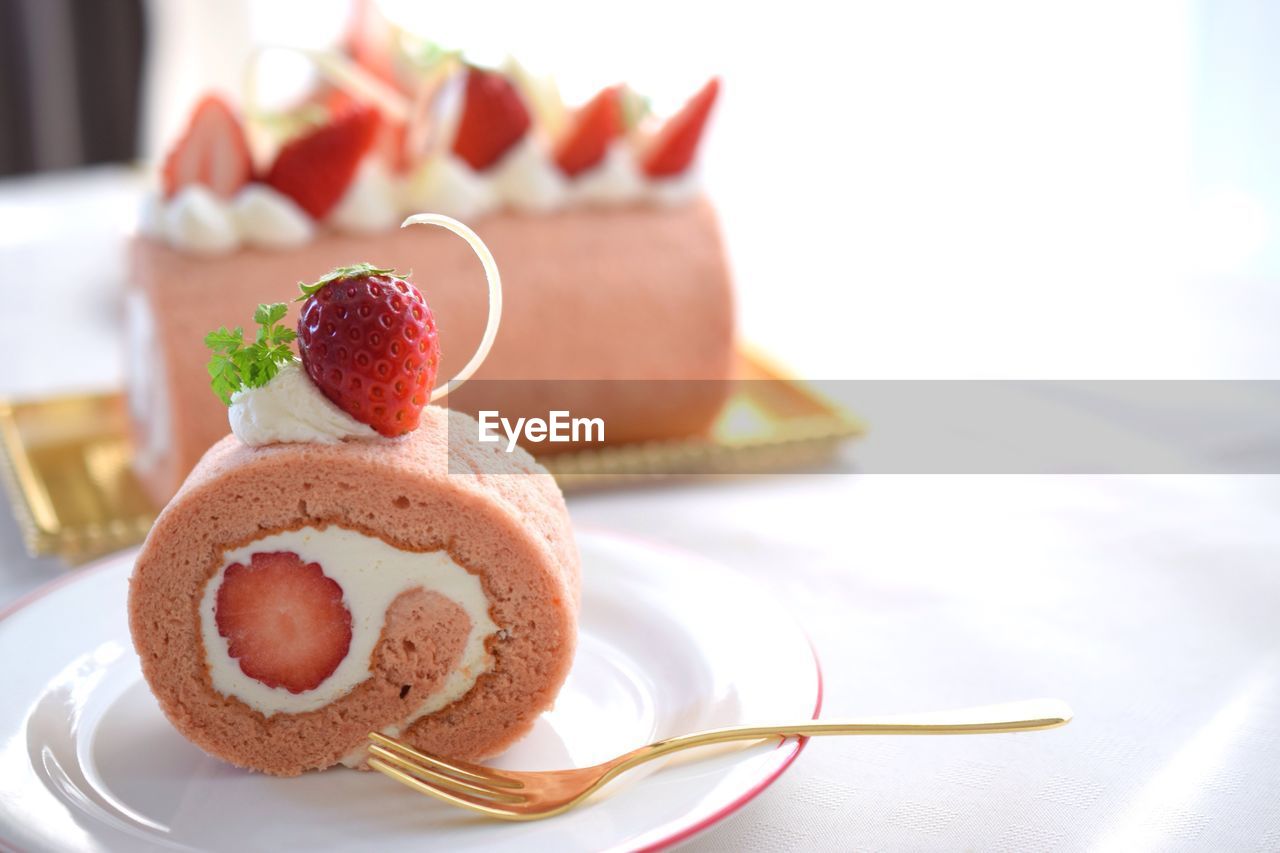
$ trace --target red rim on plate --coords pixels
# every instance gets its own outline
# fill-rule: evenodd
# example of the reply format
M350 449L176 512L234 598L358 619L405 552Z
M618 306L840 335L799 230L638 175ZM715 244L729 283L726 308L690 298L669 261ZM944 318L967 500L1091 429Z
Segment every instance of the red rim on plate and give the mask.
M729 817L740 810L771 786L794 762L807 745L811 738L801 737L793 741L785 740L778 744L778 750L791 745L792 751L773 772L739 797L712 814L664 839L658 840L647 846L637 849L637 853L646 853L663 850L689 839ZM823 700L824 686L820 659L810 637L809 644L813 654L817 680L817 695L812 719L819 719Z

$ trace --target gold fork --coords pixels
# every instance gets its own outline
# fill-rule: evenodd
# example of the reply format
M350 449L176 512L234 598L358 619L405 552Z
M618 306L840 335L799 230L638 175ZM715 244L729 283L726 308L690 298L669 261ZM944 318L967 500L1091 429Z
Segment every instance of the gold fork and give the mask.
M370 733L368 766L428 796L499 819L519 821L547 818L570 810L617 776L640 765L675 752L716 743L795 737L842 735L928 735L1002 733L1043 730L1065 725L1072 717L1071 709L1061 700L1041 699L936 713L834 721L812 720L789 725L735 726L673 737L644 746L592 767L555 771L510 771L426 755L393 738L377 733Z

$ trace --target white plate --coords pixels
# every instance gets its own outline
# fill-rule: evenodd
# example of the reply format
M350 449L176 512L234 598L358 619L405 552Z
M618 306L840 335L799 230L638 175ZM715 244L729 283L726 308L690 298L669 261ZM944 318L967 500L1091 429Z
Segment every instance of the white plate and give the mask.
M142 679L127 631L125 597L133 555L126 552L43 589L0 620L0 657L5 671L0 712L0 842L26 850L258 849L501 850L651 849L685 839L743 805L784 771L803 747L802 743L767 744L624 777L594 802L555 819L528 824L494 823L425 798L380 775L339 769L286 780L248 773L204 755L168 726ZM821 696L820 675L806 636L764 591L731 571L694 556L630 539L592 532L578 536L585 564L581 640L576 662L554 710L496 763L513 768L542 769L593 764L653 739L699 729L745 722L806 719L816 715Z

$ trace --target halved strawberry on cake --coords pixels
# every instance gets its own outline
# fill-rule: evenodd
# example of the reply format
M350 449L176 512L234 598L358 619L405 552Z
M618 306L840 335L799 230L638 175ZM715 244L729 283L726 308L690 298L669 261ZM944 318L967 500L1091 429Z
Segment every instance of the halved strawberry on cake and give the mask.
M731 283L715 212L699 188L695 158L720 87L714 79L665 122L646 114L641 99L625 86L609 86L574 112L564 108L552 90L537 89L521 74L469 64L447 51L417 51L415 63L393 49L389 44L362 35L350 57L330 56L359 87L328 81L294 114L269 126L291 128L248 162L244 120L224 99L205 99L167 160L163 191L149 203L141 232L131 243L128 315L130 409L136 448L135 468L157 502L169 498L205 450L218 439L216 401L201 391L205 359L194 331L233 323L260 304L287 300L289 282L373 256L400 270L426 271L445 353L465 352L478 339L485 312L466 250L443 235L409 236L395 226L407 212L434 211L467 219L501 259L508 283L504 331L478 378L513 382L479 385L483 402L512 416L545 416L554 407L605 420L609 442L670 439L705 432L723 405L734 363L735 323ZM672 394L653 394L643 381L672 382ZM457 369L445 356L444 373Z

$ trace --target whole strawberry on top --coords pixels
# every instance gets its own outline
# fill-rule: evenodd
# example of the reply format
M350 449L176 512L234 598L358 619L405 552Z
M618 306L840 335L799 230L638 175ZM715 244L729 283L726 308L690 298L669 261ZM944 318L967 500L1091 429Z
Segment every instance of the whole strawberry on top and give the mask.
M335 269L312 285L300 284L303 304L297 328L298 349L304 369L325 396L350 416L390 438L415 430L435 384L439 360L439 343L433 315L420 291L393 271L364 263Z

